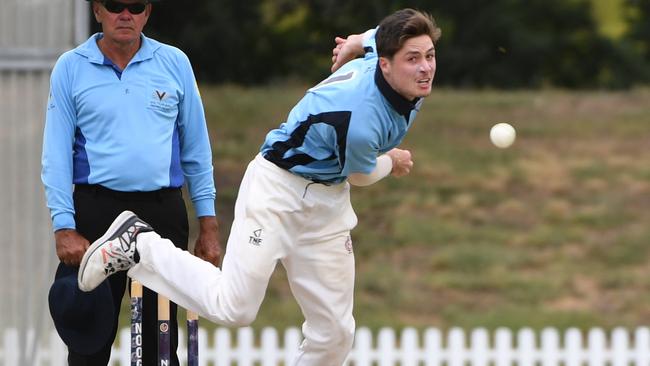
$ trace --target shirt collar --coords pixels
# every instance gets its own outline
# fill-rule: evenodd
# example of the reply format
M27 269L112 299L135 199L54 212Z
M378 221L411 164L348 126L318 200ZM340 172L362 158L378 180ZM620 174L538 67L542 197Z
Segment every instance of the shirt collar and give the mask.
M80 45L75 50L75 52L85 57L91 62L99 64L104 64L104 56L96 42L103 37L103 33L99 32L92 35L87 41ZM154 53L161 45L142 34L141 35L141 43L140 48L134 56L130 63L143 61L152 58Z
M408 122L412 110L415 109L421 98L415 98L412 102L405 98L392 88L386 80L380 68L379 62L377 62L374 79L378 88L384 97L388 100L390 104L399 114L404 116Z

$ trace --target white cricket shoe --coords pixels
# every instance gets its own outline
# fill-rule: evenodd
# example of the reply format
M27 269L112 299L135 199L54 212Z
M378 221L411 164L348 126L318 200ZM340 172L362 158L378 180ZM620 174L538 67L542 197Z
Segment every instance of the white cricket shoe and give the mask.
M87 292L91 291L101 284L106 278L118 271L128 270L136 263L134 259L136 247L136 238L139 233L153 231L152 227L130 211L124 211L113 222L106 233L89 247L82 259L78 274L78 285L81 290Z

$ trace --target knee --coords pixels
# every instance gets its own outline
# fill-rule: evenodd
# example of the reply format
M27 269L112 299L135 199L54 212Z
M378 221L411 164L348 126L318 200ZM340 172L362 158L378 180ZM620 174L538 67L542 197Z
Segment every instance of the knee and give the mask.
M339 342L341 349L343 349L347 351L351 350L354 340L354 336L355 332L354 327L344 326L346 327L340 327L339 332L340 339Z
M228 320L229 326L232 327L242 327L249 326L256 318L257 313L249 311L236 311L231 314Z
M211 321L229 327L242 327L249 326L256 318L257 310L248 309L245 307L238 308L232 308L227 311L221 312L220 316L213 315Z
M338 352L345 352L342 354L347 354L351 349L353 344L355 331L354 323L350 324L341 322L336 322L331 325L329 329L324 329L316 334L315 333L310 342L316 348L321 348L325 350L335 350Z

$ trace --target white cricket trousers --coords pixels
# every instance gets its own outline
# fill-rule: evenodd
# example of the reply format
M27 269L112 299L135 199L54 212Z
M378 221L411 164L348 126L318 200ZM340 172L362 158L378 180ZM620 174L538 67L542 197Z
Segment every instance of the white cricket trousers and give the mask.
M138 234L136 247L140 256L140 262L129 270L128 275L185 308L189 309L216 323L228 326L242 326L250 324L255 318L264 297L268 282L278 261L285 267L290 288L300 307L305 319L302 328L304 339L294 365L341 366L352 347L355 327L353 315L354 261L350 231L358 222L350 203L348 183L327 186L306 180L282 169L258 155L249 165L241 184L235 207L235 216L221 270L213 265L177 248L170 241L153 232Z

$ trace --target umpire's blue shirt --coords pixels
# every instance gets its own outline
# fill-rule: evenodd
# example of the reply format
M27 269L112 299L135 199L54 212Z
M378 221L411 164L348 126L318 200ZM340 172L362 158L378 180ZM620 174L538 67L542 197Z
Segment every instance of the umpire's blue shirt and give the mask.
M286 122L268 134L261 148L262 155L279 166L313 181L327 183L341 183L352 173L369 173L375 168L377 156L386 152L399 145L415 118L421 104L421 99L410 101L401 96L387 83L379 67L374 35L364 42L365 58L350 61L321 83L309 90L303 98L291 111Z
M104 35L98 33L76 48L63 54L56 63L51 76L50 94L47 107L42 158L42 178L54 229L75 228L72 184L98 184L117 191L152 191L168 187L181 187L187 178L189 192L198 216L214 216L215 189L213 179L212 156L203 107L190 63L186 55L178 49L141 36L141 47L123 71L104 57L96 42Z

